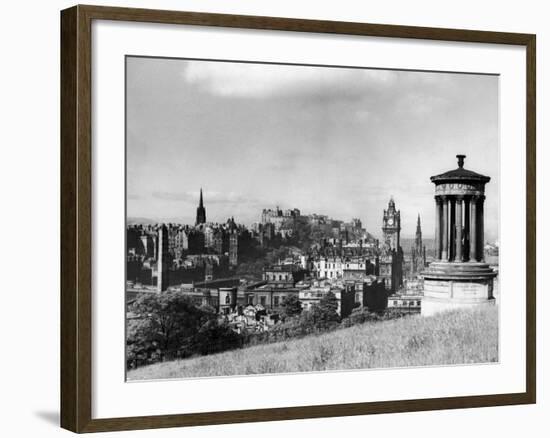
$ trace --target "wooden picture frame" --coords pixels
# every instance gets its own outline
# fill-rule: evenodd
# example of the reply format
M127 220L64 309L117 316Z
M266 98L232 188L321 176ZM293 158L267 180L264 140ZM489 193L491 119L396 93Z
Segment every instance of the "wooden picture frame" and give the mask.
M88 6L76 6L61 12L61 427L76 432L91 432L298 419L506 405L535 403L536 397L536 203L535 100L536 82L535 75L536 35L527 34L311 20L283 18ZM525 140L526 156L526 272L526 391L520 393L342 404L151 416L92 419L92 256L92 158L91 154L92 106L91 75L92 64L91 29L93 20L107 20L302 32L497 44L525 46L526 50L526 136Z

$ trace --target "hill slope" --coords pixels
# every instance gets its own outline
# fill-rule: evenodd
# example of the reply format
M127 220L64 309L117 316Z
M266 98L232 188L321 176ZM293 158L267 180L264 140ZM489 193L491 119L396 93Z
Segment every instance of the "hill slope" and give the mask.
M454 311L429 317L413 316L400 319L359 325L319 335L277 343L259 345L212 355L149 365L128 372L128 380L158 379L175 378L317 371L351 369L377 368L494 362L498 360L498 308L494 306L482 309Z

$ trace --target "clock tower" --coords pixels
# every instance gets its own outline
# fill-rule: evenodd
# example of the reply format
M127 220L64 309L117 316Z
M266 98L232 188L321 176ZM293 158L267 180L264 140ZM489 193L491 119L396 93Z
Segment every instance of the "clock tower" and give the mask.
M383 227L382 227L384 243L388 245L390 250L399 250L400 246L400 233L401 229L400 218L400 211L397 211L395 207L395 203L392 196L389 202L387 210L384 210L383 221Z
M383 244L380 250L379 275L384 281L386 289L391 293L395 293L403 286L403 252L400 243L401 220L400 215L400 211L396 210L393 198L390 198L388 209L384 210L382 230L383 232Z

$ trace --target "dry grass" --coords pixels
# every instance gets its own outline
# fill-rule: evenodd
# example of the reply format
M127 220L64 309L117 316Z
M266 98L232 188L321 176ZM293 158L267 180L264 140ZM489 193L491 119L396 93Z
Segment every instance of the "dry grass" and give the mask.
M128 371L128 380L139 380L276 373L286 373L335 370L477 363L497 362L498 358L498 307L492 306L482 309L453 311L429 317L413 316L396 320L364 324L323 334L285 342L254 346L213 355L156 364Z

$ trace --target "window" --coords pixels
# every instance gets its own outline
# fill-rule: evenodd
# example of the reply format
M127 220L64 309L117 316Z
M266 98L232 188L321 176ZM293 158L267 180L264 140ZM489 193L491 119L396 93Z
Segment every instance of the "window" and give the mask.
M274 298L274 306L277 307L279 306L279 298L280 297L276 296Z
M254 300L254 296L253 295L249 295L248 298L248 304L252 305Z
M421 301L417 301L417 305L420 306L421 305Z
M260 302L262 306L265 306L266 304L266 298L265 296L261 296L260 298Z
M393 305L396 306L398 305L398 302L397 301L393 301Z
M226 295L225 300L225 304L230 304L230 296L228 295Z

